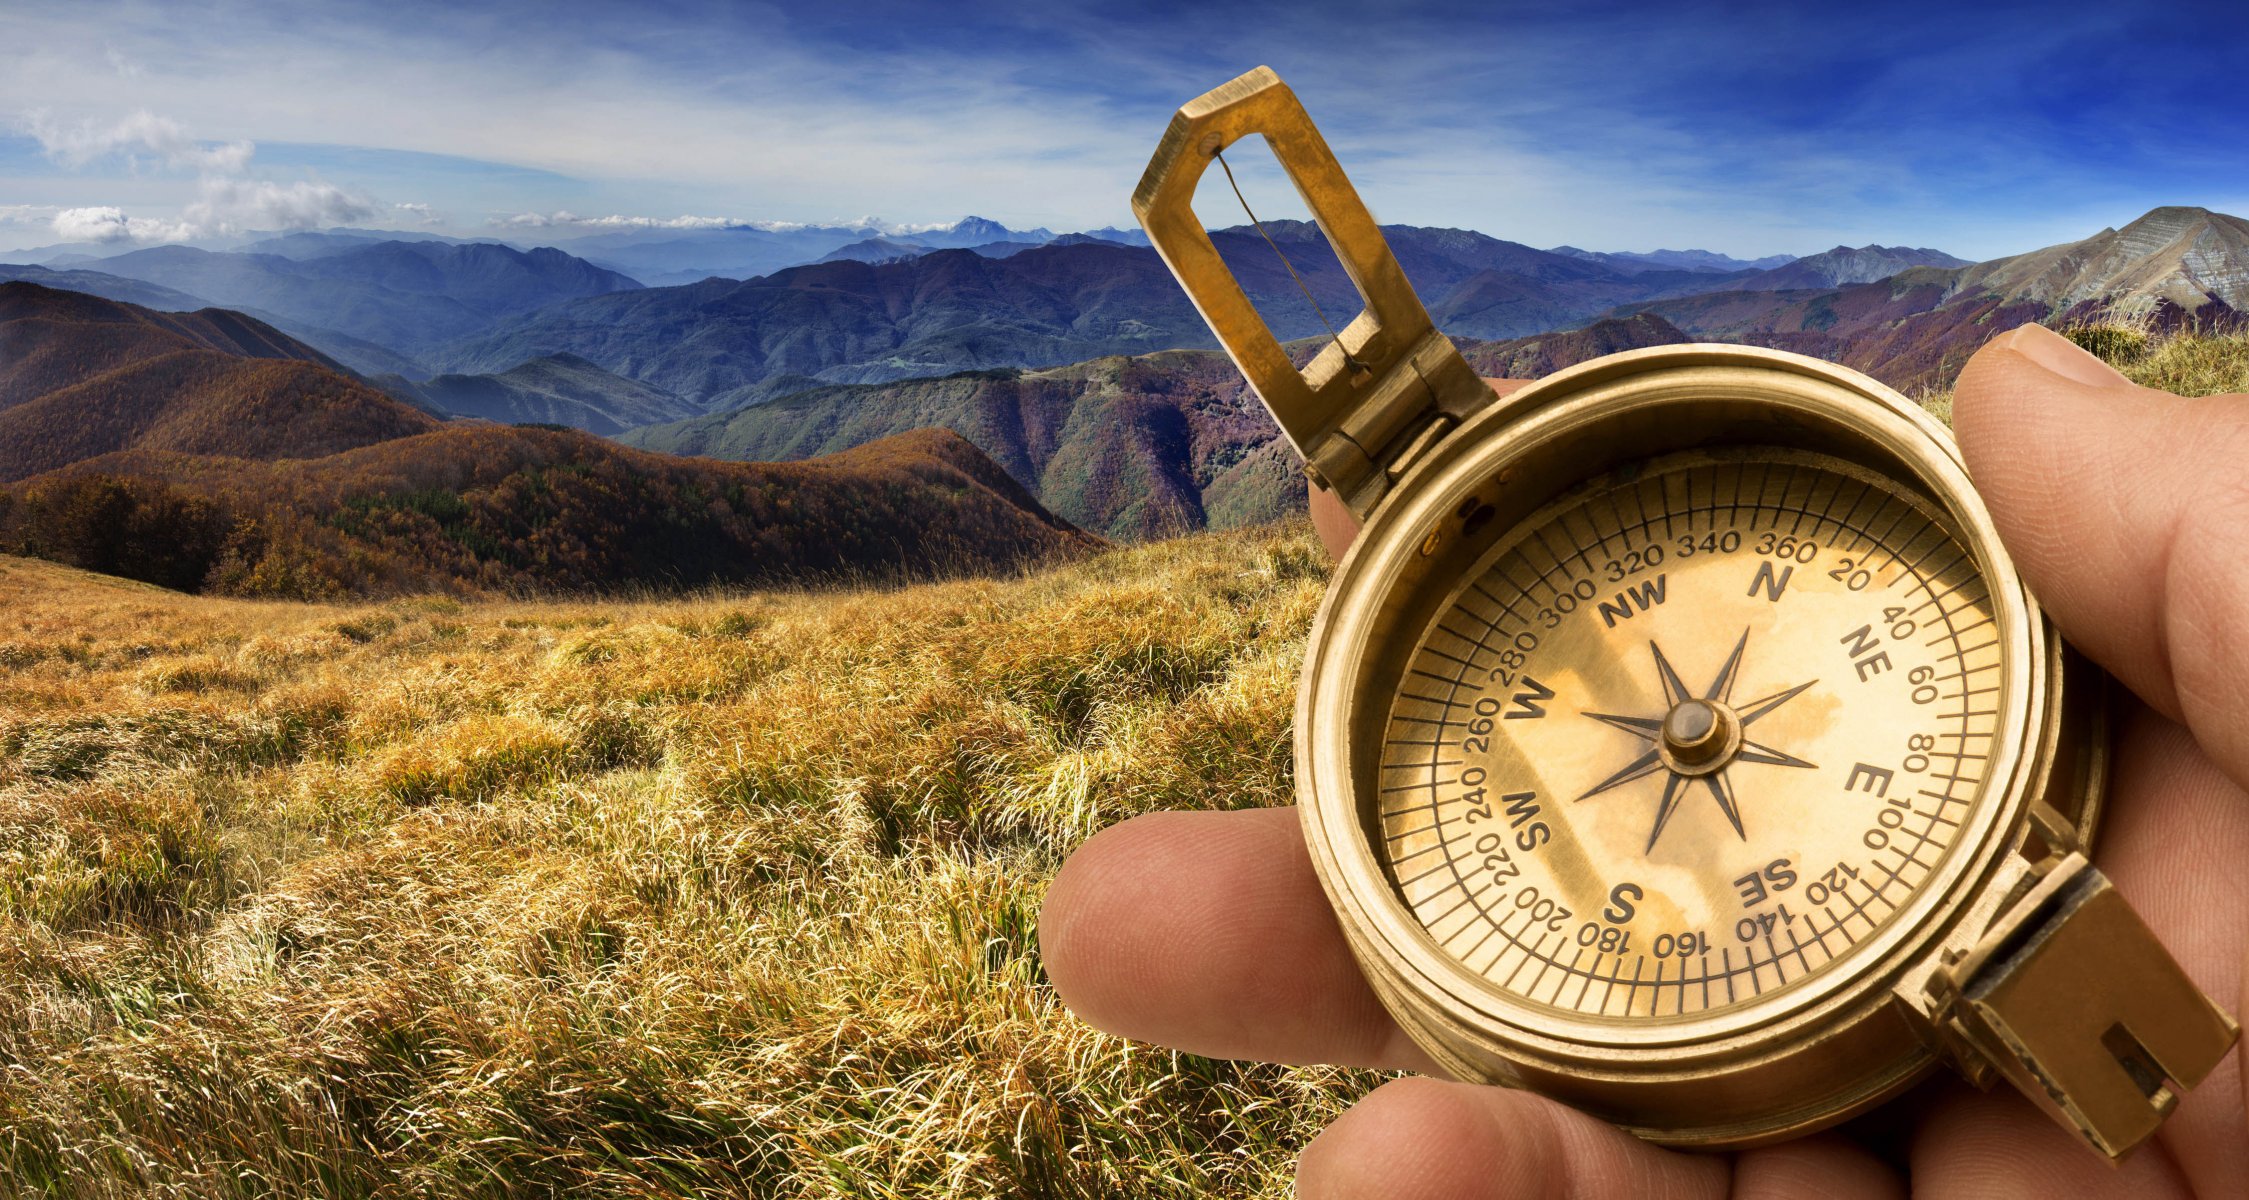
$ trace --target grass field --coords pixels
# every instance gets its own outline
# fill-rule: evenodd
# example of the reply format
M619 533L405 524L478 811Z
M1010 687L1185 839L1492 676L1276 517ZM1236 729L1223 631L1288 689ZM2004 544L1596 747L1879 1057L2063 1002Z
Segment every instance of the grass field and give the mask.
M1069 849L1098 827L1147 809L1288 803L1294 681L1327 566L1307 527L1295 525L1148 544L1023 578L871 591L536 603L421 600L354 606L199 599L20 559L0 559L0 1125L0 1181L17 1193L73 1196L740 1195L782 1197L1285 1196L1296 1147L1376 1080L1361 1073L1214 1063L1109 1039L1070 1019L1042 978L1032 931L1046 881ZM2115 352L2134 377L2187 391L2249 390L2249 340L2204 337Z
M1283 1195L1295 1147L1371 1081L1344 1073L1214 1063L1120 1043L1073 1021L1043 981L1032 936L1045 882L1068 849L1100 826L1148 808L1286 803L1291 691L1326 567L1308 527L1155 543L1033 577L871 592L564 603L414 601L359 607L203 600L11 558L0 569L0 1124L0 1176L24 1191L74 1195L744 1194L762 1196Z

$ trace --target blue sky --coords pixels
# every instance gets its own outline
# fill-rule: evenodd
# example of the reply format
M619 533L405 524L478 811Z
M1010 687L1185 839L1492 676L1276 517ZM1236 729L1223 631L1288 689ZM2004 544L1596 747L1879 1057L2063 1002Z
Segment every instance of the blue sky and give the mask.
M1173 108L1259 62L1272 65L1298 90L1382 220L1469 227L1521 242L1630 250L1694 246L1748 256L1881 241L1987 258L2081 237L2165 203L2249 213L2249 106L2238 102L2249 5L2231 4L1439 4L1400 6L1374 20L1345 4L577 4L507 5L194 3L122 4L0 0L0 248L46 244L71 231L154 241L223 231L351 223L544 240L601 228L588 219L945 222L967 213L1061 230L1130 222L1125 200ZM1283 183L1253 172L1251 197L1276 213L1290 208Z

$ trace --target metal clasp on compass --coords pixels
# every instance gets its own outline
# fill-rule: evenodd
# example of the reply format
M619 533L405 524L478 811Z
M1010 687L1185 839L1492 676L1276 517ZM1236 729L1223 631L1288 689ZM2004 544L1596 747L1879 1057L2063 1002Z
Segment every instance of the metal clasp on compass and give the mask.
M2121 1157L2155 1131L2177 1102L2179 1093L2198 1084L2229 1052L2239 1032L2236 1023L2200 991L2105 876L2079 852L2065 854L2003 915L1968 954L1940 971L1933 982L1946 1004L1938 1015L1945 1028L2110 1158Z

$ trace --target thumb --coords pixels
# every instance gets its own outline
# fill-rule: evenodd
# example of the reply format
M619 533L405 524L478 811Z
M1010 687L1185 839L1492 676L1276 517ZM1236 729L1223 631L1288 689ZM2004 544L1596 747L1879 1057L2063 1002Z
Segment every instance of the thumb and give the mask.
M2182 398L2136 385L2050 330L2032 324L1996 338L1969 360L1955 389L1954 420L1964 458L2014 561L2063 634L2160 712L2183 723L2237 783L2249 783L2249 395Z

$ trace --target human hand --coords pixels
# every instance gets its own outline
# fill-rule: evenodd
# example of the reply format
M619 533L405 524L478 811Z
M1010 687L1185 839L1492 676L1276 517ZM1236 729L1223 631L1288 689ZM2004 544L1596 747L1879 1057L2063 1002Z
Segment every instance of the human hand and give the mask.
M2019 570L2067 637L2129 686L2141 701L2117 713L2114 775L2096 860L2204 991L2233 1007L2242 994L2249 923L2249 509L2249 395L2183 399L2137 387L2057 335L2033 325L1997 338L1970 361L1956 389L1955 422L1965 457ZM1381 1086L1302 1151L1299 1195L1424 1200L1527 1196L1831 1197L2108 1195L2142 1197L2249 1195L2249 1120L2240 1050L2183 1100L2156 1138L2114 1169L2008 1087L1982 1094L1958 1081L1916 1089L1901 1163L1885 1160L1837 1131L1728 1156L1665 1151L1534 1093L1409 1077ZM1375 998L1353 960L1311 867L1293 809L1147 814L1091 838L1058 873L1040 920L1046 970L1073 1011L1101 1029L1207 1056L1436 1072ZM1332 550L1348 540L1350 525L1323 523Z

